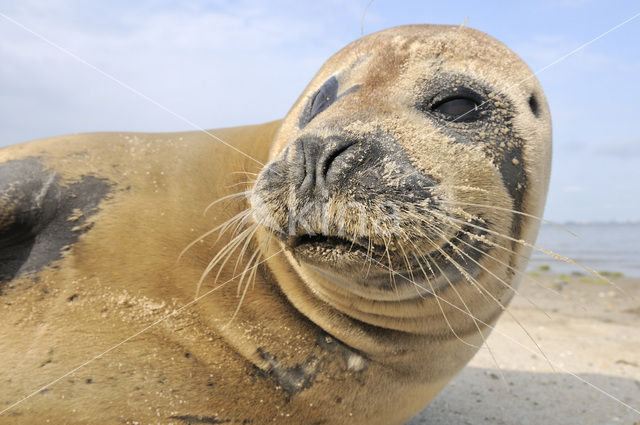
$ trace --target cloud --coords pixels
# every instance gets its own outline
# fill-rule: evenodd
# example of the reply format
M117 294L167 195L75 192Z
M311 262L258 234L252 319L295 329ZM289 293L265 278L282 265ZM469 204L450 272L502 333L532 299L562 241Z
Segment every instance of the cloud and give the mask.
M554 151L559 152L568 153L572 155L580 154L588 151L590 147L588 143L583 142L575 140L562 140L554 143Z
M586 188L581 186L566 186L564 187L563 188L563 192L568 193L578 193L585 192L586 190Z
M620 140L598 143L594 150L594 153L600 155L604 155L637 161L637 159L640 155L640 139L629 139L627 140Z
M581 158L589 157L595 160L599 157L612 157L623 160L626 159L637 161L637 157L640 156L640 139L624 139L620 140L601 140L579 141L575 140L571 141L561 141L554 144L555 152L560 155L571 157L581 156Z
M582 46L589 39L575 39L563 34L546 34L535 36L514 46L514 50L518 52L533 68L534 72L555 62ZM633 68L633 58L625 57L619 57L609 52L599 51L592 47L582 49L563 59L548 70L557 67L569 67L584 72L584 70L606 70L611 73L612 68ZM566 77L571 78L571 73L565 73Z
M565 7L572 8L581 7L585 5L593 2L593 0L550 0L545 2L546 6Z
M177 7L169 3L139 2L129 6L56 0L43 3L24 1L2 12L172 110L206 128L260 122L282 117L322 63L360 31L360 18L356 13L358 2L334 1L330 4L351 15L354 24L348 32L333 15L331 7L282 1L283 7L266 6L260 1L225 2L190 2ZM63 133L105 130L169 131L193 128L10 22L4 21L0 27L0 76L2 144Z

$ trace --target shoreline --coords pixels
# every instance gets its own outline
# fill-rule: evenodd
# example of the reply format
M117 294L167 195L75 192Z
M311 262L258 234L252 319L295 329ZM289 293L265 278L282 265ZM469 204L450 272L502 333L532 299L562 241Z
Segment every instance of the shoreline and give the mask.
M640 278L615 275L607 276L615 286L586 275L562 275L543 270L537 270L525 277L515 297L487 340L495 359L484 345L463 371L419 414L405 425L450 425L454 424L529 425L549 424L560 425L611 424L640 425L640 415L622 404L628 404L640 412ZM527 333L534 339L544 353L532 342ZM518 322L528 331L523 331ZM603 391L618 399L605 395Z

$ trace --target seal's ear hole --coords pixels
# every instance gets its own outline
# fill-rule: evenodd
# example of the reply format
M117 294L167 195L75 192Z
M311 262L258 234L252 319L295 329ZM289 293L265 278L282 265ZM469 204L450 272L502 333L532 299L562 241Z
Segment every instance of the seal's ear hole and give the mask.
M308 104L303 113L300 120L300 127L303 127L319 114L328 108L331 104L335 102L337 98L339 86L338 80L334 77L332 77L325 82L311 99Z
M539 116L539 104L535 94L532 93L529 98L528 103L531 110L533 114L537 117Z

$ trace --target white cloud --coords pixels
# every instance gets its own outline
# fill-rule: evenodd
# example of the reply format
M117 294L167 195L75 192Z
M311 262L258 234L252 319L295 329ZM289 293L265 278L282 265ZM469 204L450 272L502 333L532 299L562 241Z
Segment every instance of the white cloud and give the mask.
M594 1L592 0L549 0L545 2L548 6L563 7L574 8L581 7Z
M514 49L528 63L532 66L534 72L555 62L577 49L581 48L589 39L580 40L573 39L561 34L548 34L533 36L530 40L515 45ZM587 46L553 65L549 70L555 67L568 67L582 72L597 69L606 69L610 71L612 67L629 67L629 61L634 58L618 57L612 54L597 50L592 47ZM570 72L564 75L570 78Z
M204 3L192 2L183 7L144 8L154 2L136 4L119 9L59 0L45 3L25 2L5 12L21 23L169 108L204 127L213 127L265 121L283 116L321 64L334 52L348 42L350 37L331 16L331 7L343 7L354 16L353 32L359 31L359 17L355 18L358 2L337 1L304 8L290 1L290 7L267 7L257 1ZM188 125L129 92L103 76L13 24L0 18L0 91L1 95L0 110L5 143L69 132L104 130L147 130L160 131L190 129ZM314 13L317 19L301 19L300 14Z
M563 192L568 193L576 193L585 192L586 190L586 188L581 186L566 186L563 188Z
M627 158L636 161L638 156L640 156L640 139L629 139L627 140L605 141L598 144L594 150L596 154L600 154L617 157L624 159Z

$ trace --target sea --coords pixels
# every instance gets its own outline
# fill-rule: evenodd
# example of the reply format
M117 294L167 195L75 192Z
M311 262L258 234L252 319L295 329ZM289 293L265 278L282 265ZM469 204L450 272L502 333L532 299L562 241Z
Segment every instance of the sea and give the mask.
M625 276L634 277L640 277L640 223L589 223L579 224L575 223L563 224L559 227L545 223L541 227L536 246L552 251L599 272L621 273ZM565 274L589 274L584 269L553 258L534 249L528 268L531 271L549 268L550 272Z

